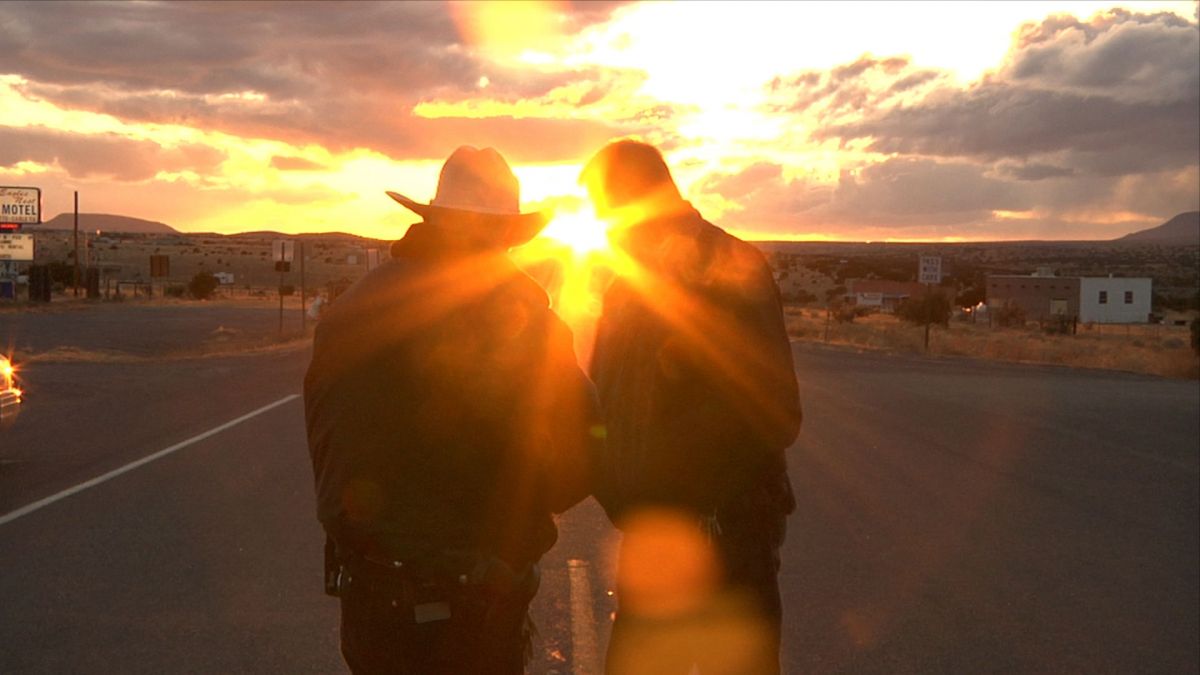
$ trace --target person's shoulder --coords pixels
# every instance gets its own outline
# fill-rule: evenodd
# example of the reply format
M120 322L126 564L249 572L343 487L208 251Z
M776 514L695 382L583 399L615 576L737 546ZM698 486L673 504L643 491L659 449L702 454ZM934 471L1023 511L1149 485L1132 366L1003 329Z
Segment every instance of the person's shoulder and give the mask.
M758 247L731 234L722 228L700 217L701 237L710 248L709 255L723 282L737 288L748 289L761 285L764 279L773 279L766 257Z
M714 224L701 216L698 219L703 237L709 240L719 255L759 262L766 265L766 259L763 253L754 245L730 233L721 227Z
M535 309L550 311L550 300L547 291L531 277L515 265L510 262L511 268L499 288L499 292L528 306Z

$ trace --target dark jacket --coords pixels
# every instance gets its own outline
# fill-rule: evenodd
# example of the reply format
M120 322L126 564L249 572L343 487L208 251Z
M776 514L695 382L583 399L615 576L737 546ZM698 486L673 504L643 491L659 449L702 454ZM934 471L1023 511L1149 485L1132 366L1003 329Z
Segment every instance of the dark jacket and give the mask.
M590 494L595 466L597 410L592 386L576 363L569 329L549 310L546 293L513 265L504 252L463 248L426 224L417 224L393 248L393 258L376 268L333 303L318 326L304 390L308 440L315 478L319 519L339 546L365 554L417 561L436 559L446 551L472 551L500 557L515 568L535 561L555 543L556 531L551 515L565 510Z
M797 383L777 287L765 259L757 250L702 219L692 208L676 214L636 225L615 238L614 245L630 257L606 295L591 367L607 426L607 438L597 496L615 523L628 508L653 505L682 508L704 516L732 507L764 514L786 514L795 508L783 454L798 434L801 418Z

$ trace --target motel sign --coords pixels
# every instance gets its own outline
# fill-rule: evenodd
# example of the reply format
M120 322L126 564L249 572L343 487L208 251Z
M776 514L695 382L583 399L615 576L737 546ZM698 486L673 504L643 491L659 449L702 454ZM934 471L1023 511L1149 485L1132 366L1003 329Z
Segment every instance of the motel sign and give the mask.
M34 187L24 187L0 186L0 223L9 224L36 224L41 223L41 189Z

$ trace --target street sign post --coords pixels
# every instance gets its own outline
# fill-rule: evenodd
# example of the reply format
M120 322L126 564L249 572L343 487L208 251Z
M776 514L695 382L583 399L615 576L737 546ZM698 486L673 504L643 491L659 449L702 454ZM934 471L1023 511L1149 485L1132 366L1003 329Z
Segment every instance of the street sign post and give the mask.
M917 265L917 280L925 284L925 351L929 352L929 325L932 321L930 305L930 296L934 291L934 286L940 285L942 281L942 256L921 256Z
M919 282L923 284L938 285L942 282L942 260L940 256L920 256L919 261Z
M272 257L275 269L280 273L279 284L279 332L283 333L283 288L284 274L290 271L290 264L294 258L295 242L290 240L275 240L272 244Z
M925 298L921 301L926 304L925 312L929 312L928 305L934 286L940 285L942 280L942 260L940 256L924 255L919 257L918 281L925 286ZM924 333L924 350L928 353L931 319L928 315L925 320Z

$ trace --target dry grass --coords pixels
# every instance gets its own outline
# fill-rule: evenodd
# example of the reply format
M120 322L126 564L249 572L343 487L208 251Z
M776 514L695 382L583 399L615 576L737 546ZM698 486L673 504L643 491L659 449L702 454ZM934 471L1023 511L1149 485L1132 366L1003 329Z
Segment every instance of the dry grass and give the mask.
M1080 326L1076 335L1047 335L1035 326L1006 329L952 321L948 328L932 326L928 353L934 355L952 355L1003 361L1118 370L1176 378L1200 378L1200 359L1190 347L1190 334L1186 327L1164 326ZM896 353L924 354L924 327L905 323L890 315L876 314L858 318L852 323L827 322L824 310L789 307L784 311L789 335L798 339Z

